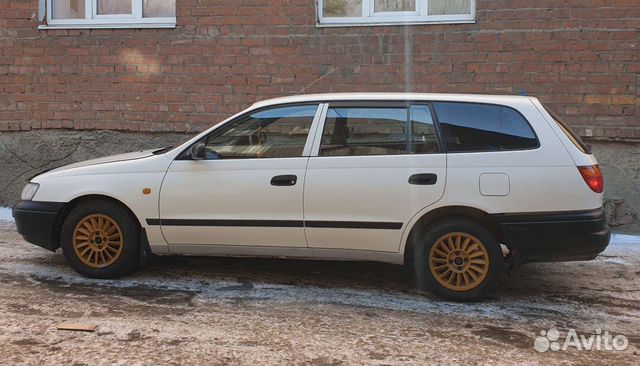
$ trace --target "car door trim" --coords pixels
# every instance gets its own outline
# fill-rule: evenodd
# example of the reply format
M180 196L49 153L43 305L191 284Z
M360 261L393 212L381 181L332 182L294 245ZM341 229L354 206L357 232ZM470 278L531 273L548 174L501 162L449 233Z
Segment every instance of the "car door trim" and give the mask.
M309 152L309 157L318 157L319 148L321 143L322 135L324 128L327 112L328 114L329 103L323 103L321 106L318 120L313 122L317 122L314 127L314 134L311 146Z
M317 132L320 127L324 122L324 118L325 118L328 107L328 103L319 103L317 110L311 125L309 131L303 152L303 157L307 157L312 156L314 146L316 139Z
M360 229L376 229L397 230L402 229L403 223L397 222L374 222L352 221L305 221L305 227L314 228L337 228Z
M147 225L158 226L156 225L167 226L207 226L218 227L222 226L233 227L303 227L303 222L300 220L244 220L222 219L146 219Z
M222 226L235 227L297 227L320 228L349 229L370 229L393 230L400 230L404 224L400 222L379 222L357 221L321 221L275 220L244 220L222 219L164 219L148 218L146 221L147 225L154 226L162 225L163 226L211 226L218 227Z

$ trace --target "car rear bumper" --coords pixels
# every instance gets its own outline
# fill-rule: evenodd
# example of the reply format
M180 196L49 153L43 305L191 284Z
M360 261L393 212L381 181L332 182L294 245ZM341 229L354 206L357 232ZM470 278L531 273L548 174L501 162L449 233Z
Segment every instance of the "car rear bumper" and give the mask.
M54 230L58 216L65 204L66 203L54 202L24 201L18 201L13 208L13 213L18 233L22 235L25 240L40 247L53 251L57 248L57 244L53 237Z
M603 208L593 210L564 212L522 214L507 214L495 215L495 218L502 228L505 243L509 248L515 260L519 262L543 262L592 260L608 246L610 239L610 234Z

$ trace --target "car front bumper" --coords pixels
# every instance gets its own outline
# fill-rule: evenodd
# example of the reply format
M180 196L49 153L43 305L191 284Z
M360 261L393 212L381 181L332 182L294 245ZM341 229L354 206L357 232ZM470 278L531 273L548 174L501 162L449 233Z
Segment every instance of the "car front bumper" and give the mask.
M53 236L54 230L58 220L58 216L66 203L54 202L32 201L18 201L13 208L13 213L18 233L22 235L25 240L40 247L53 251L59 246Z
M592 260L608 246L610 239L610 230L608 226L603 207L594 210L563 212L523 214L507 214L495 215L496 220L502 228L505 243L517 262L544 262Z

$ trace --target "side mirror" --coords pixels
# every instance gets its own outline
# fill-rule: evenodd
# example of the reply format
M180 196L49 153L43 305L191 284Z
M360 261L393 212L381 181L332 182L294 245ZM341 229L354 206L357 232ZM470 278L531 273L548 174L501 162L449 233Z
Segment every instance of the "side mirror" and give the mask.
M206 158L206 147L204 142L199 142L195 144L190 148L190 150L191 158L195 160L202 160Z

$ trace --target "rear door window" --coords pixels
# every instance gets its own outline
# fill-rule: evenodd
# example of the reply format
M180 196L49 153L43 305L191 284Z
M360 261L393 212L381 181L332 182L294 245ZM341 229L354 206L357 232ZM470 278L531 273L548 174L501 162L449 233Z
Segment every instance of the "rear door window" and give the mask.
M427 105L412 105L410 108L410 127L409 151L413 154L421 154L436 153L440 151L436 132L430 109Z
M497 105L474 103L448 102L434 102L433 106L443 135L444 143L448 152L489 152L494 151L531 149L539 147L539 142L531 126L521 114L512 108Z
M438 144L432 117L427 105L418 105L410 106L406 105L373 107L363 106L343 106L333 105L328 108L322 137L319 156L355 156L378 155L420 154L439 152Z

